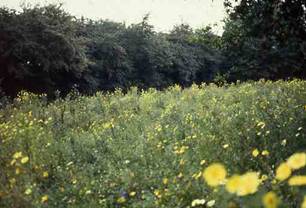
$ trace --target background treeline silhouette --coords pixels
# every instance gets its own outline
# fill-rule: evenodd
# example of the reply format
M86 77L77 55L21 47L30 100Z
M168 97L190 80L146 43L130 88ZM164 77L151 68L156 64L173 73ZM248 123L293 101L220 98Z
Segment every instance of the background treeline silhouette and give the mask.
M102 90L124 89L134 86L145 88L154 87L160 89L175 84L179 84L184 87L194 83L245 80L271 79L306 78L306 6L304 1L289 0L285 1L279 0L268 1L242 0L238 5L232 6L230 1L225 0L225 4L228 14L225 20L224 32L222 36L213 33L210 26L193 30L190 26L185 24L174 26L171 32L167 33L156 32L148 22L148 16L143 17L142 22L128 26L124 24L103 20L95 21L83 18L79 19L66 12L60 5L25 7L19 12L5 7L0 8L0 88L6 95L15 96L20 90L26 90L37 93L46 93L50 95L59 90L63 95L74 89L87 94Z

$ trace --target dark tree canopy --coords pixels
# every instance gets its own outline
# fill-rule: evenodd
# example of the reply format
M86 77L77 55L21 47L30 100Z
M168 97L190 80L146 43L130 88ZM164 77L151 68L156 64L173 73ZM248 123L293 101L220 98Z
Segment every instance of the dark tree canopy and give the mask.
M229 16L226 22L225 31L223 35L223 47L224 53L228 60L229 73L232 79L257 79L261 78L274 79L280 79L293 77L306 78L306 71L306 5L306 1L286 0L242 0L237 6L231 6L230 2L226 0Z
M228 14L225 20L224 32L222 36L213 33L211 26L195 29L186 24L177 25L168 33L156 32L153 26L148 23L149 15L144 16L142 22L128 26L122 23L100 20L96 21L84 18L76 18L63 10L61 5L56 5L25 7L19 12L6 8L0 8L0 88L5 94L15 96L19 91L24 90L51 95L58 90L64 95L74 88L83 93L90 93L118 88L126 89L132 86L143 88L152 87L162 89L170 85L179 84L185 87L194 83L244 80L271 79L306 78L306 7L304 1L288 0L242 0L232 5L235 1L225 0L225 4Z
M20 12L4 8L0 8L0 62L1 68L0 75L1 85L4 91L13 95L23 89L29 90L35 92L45 92L50 93L55 90L68 91L73 85L75 81L79 79L82 73L87 67L85 52L85 48L80 39L76 34L76 29L75 18L67 13L59 6L52 5L44 7L25 8Z

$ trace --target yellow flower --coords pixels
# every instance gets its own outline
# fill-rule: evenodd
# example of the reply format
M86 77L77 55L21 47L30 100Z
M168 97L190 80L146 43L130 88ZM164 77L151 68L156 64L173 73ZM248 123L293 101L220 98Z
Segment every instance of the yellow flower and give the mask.
M133 191L129 193L129 196L133 197L137 194L135 193L137 192Z
M299 169L305 166L306 164L306 153L296 153L294 154L288 158L287 162L288 166L294 170Z
M238 189L239 190L241 178L239 175L235 175L231 177L230 177L227 182L226 185L226 190L230 193L237 193Z
M256 125L259 127L263 129L266 125L264 122L260 122Z
M193 177L191 178L198 179L202 176L202 172L201 171L197 173L195 173L191 176Z
M182 176L184 175L180 172L178 176L176 177L181 178L184 177Z
M126 202L126 201L125 197L120 197L117 199L117 203L121 204Z
M264 156L268 156L269 155L269 151L265 150L264 151L263 150L261 154Z
M226 145L223 145L224 150L225 149L229 147L229 144L224 144Z
M206 201L204 200L206 199L196 199L192 201L191 206L194 207L200 205L204 205Z
M279 200L277 196L274 192L271 192L273 191L267 193L263 196L262 201L262 202L265 208L277 208L278 204L279 204Z
M13 156L14 159L18 159L18 158L22 157L22 152L16 152Z
M289 179L288 184L292 186L297 186L306 185L306 176L299 175L301 176L294 176Z
M237 194L239 196L243 196L255 193L257 190L260 183L260 179L258 178L258 174L255 172L248 172L241 176L240 181L240 185L238 189Z
M24 164L28 162L29 161L29 157L27 156L26 156L21 159L21 163Z
M306 208L306 196L304 196L303 203L302 201L301 208ZM305 107L306 107L306 106L305 105Z
M200 163L200 165L204 165L206 162L206 160L201 160Z
M42 195L41 202L42 203L43 203L47 202L49 198L48 195L44 195L43 197Z
M181 159L179 163L181 166L185 164L186 161L183 159Z
M29 195L33 192L32 191L29 187L28 190L27 188L25 192L23 192L27 195Z
M203 173L203 176L205 180L209 186L217 186L219 185L225 180L227 172L226 172L225 168L222 164L216 163L214 163L205 169Z
M264 181L268 179L268 176L266 175L262 175L260 180L263 182Z
M157 198L161 198L162 196L161 192L158 190L154 190L154 194Z
M46 171L44 172L43 173L43 177L46 178L49 176L48 172Z
M12 166L16 163L16 159L13 159L10 163L11 167Z
M21 171L20 168L17 167L15 171L16 175L19 175Z
M259 153L258 149L254 149L252 152L253 157L257 157L259 154Z
M287 163L283 163L281 164L280 164L276 170L276 179L280 180L281 181L285 180L290 177L291 173L292 173L291 169L288 165Z
M164 178L163 180L163 184L166 185L168 184L168 178Z

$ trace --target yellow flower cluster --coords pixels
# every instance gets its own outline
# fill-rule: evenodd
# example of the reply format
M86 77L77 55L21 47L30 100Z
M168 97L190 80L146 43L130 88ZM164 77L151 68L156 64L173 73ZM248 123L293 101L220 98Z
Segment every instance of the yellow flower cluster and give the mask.
M236 194L239 196L244 196L255 193L257 191L261 181L258 176L259 176L259 174L255 172L248 172L242 175L235 175L229 178L226 184L226 190L231 193Z
M239 196L243 196L255 193L256 192L261 181L258 176L259 176L259 174L255 172L248 172L242 175L234 175L231 177L226 181L226 177L227 173L225 168L222 164L218 163L214 163L208 167L204 170L203 175L204 179L209 186L215 187L219 185L226 184L226 189L228 192L237 194Z
M292 171L297 170L305 166L306 166L306 153L296 153L294 154L288 158L286 162L282 163L277 167L276 172L276 179L280 180L278 181L283 181L287 179L291 176L292 172ZM294 176L289 179L288 184L292 186L305 185L306 185L306 176Z

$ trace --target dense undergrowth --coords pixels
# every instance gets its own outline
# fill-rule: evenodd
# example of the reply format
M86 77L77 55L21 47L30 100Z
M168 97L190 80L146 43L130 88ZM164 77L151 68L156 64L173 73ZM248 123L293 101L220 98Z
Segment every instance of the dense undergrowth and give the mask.
M124 95L120 90L107 94L98 93L94 96L89 97L72 94L64 99L58 99L49 104L44 95L35 95L23 92L10 104L3 106L0 112L0 207L189 207L193 206L204 207L210 206L219 207L263 207L262 198L268 191L272 208L276 194L280 207L300 207L306 190L301 186L289 186L286 180L275 180L275 169L293 153L306 151L306 81L290 81L266 82L262 81L218 87L214 85L193 86L183 90L176 85L162 92L152 89L141 92L134 87ZM228 175L241 174L251 171L256 172L260 182L254 193L242 197L229 193L224 186L210 187L204 179L204 169L216 162L223 164ZM293 173L301 175L306 172L301 169Z

